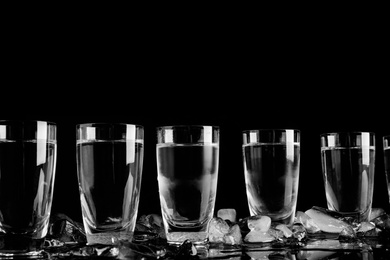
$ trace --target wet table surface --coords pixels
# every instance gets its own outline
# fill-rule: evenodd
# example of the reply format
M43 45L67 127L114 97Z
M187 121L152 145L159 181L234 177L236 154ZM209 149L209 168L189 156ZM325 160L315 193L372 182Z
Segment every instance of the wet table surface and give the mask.
M51 259L156 259L263 259L292 259L290 260L309 259L313 260L320 259L383 259L390 260L390 238L368 238L360 239L352 241L342 241L332 238L310 238L305 241L287 245L271 243L246 243L239 245L226 245L219 243L215 243L211 244L207 247L195 247L190 243L187 245L177 248L170 247L161 242L152 241L131 243L127 242L118 244L113 246L102 245L96 246L88 246L84 243L67 244L60 246L53 246L47 247L44 254L44 258Z
M132 242L115 240L112 245L87 245L85 235L81 223L75 222L63 215L56 216L51 225L49 235L46 239L44 251L42 257L48 259L65 259L69 260L78 259L198 259L282 259L302 260L307 259L313 260L326 259L354 259L375 260L390 259L390 215L384 214L376 222L376 228L357 235L350 236L346 233L332 233L318 232L312 233L304 231L302 236L295 234L289 238L284 237L268 242L256 242L250 243L243 239L239 244L210 243L206 246L194 246L191 242L187 241L180 246L169 246L161 234L164 229L147 221L153 218L143 218L144 221L138 221ZM245 233L241 230L243 237Z

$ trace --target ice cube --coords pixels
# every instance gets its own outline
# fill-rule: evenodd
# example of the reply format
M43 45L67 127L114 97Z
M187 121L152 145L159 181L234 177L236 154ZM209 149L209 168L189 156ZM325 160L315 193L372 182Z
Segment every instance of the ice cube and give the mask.
M228 233L224 235L223 240L224 243L227 244L234 245L238 245L242 243L242 236L241 231L238 224L234 224L236 225L231 226Z
M163 224L162 218L160 215L154 214L150 214L148 215L144 215L140 216L136 223L135 230L135 231L144 232L149 232L155 234L164 239L166 238L166 236Z
M258 242L271 242L275 240L275 237L271 235L267 232L255 229L253 229L244 237L244 241L247 242L253 243Z
M148 214L150 215L146 215L148 216L146 217L149 222L151 226L154 226L155 225L159 227L163 227L163 221L161 216L156 214Z
M356 231L357 236L378 236L378 231L374 223L370 222L361 222Z
M224 242L224 236L228 233L229 233L230 228L227 222L226 221L219 217L215 217L211 219L209 226L208 237L210 242Z
M257 215L248 218L247 223L248 227L251 231L254 230L265 232L270 228L271 224L271 218L267 216Z
M306 230L302 224L296 224L298 223L294 224L293 225L291 229L292 233L292 236L298 240L299 241L303 240L306 236Z
M137 222L138 223L143 225L149 228L154 229L157 227L162 227L163 225L162 217L156 214L150 214L148 215L144 215L140 216Z
M332 233L340 233L343 229L351 227L345 222L316 209L311 208L305 212L323 232Z
M284 232L278 229L271 227L270 227L267 232L269 234L275 238L276 239L282 239L284 236Z
M83 224L73 220L66 215L61 213L56 213L58 214L53 214L50 218L50 222L48 234L46 239L54 239L60 242L86 242L86 236Z
M374 223L376 227L383 231L390 232L390 216L387 214L383 214L380 216L376 217L376 218L371 220L372 223Z
M228 220L235 224L236 220L236 210L232 208L227 208L223 209L219 209L217 213L217 217L219 217L223 219L224 220Z
M364 233L370 231L370 230L375 229L375 225L373 223L369 222L361 222L357 230L357 232L362 232Z
M339 235L338 239L341 240L348 240L355 239L357 237L355 232L353 228L351 227L353 226L347 226L343 228L339 234Z
M301 211L297 211L296 216L296 220L303 225L308 233L316 233L321 231L321 230L318 225L314 222L314 220L309 217L306 213Z
M191 241L187 240L185 240L179 247L176 253L175 258L180 258L178 257L186 258L190 258L188 257L193 256L197 255L197 250L193 243Z
M293 234L293 233L290 228L286 227L288 226L284 224L280 224L276 225L275 229L277 229L283 232L284 237L288 238L292 236Z
M370 221L384 214L386 214L385 210L382 208L372 208L371 213L369 217L369 221Z

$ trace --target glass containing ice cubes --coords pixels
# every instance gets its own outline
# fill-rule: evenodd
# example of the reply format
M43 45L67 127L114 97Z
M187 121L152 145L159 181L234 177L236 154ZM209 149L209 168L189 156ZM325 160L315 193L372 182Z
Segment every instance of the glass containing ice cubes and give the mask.
M354 214L357 221L367 221L371 213L374 183L375 159L375 134L368 132L337 132L335 133L325 133L321 135L321 154L323 178L325 189L328 209L343 213Z

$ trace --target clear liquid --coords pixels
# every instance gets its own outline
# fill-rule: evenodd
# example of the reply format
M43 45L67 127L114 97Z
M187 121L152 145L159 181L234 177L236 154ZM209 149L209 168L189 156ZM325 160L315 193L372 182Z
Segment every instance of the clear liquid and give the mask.
M37 255L42 248L46 234L47 234L53 195L53 188L55 176L56 156L56 144L48 142L44 140L18 141L0 140L0 251L0 255L8 255L12 254L25 255Z
M117 239L122 239L131 240L136 222L141 184L143 155L143 144L127 141L96 141L94 142L83 142L77 144L77 160L79 187L84 227L86 231L88 244L112 244Z
M204 243L207 239L207 232L209 220L213 217L217 185L219 149L217 145L163 145L159 144L157 147L157 157L158 175L159 193L163 219L166 231L167 239L169 243L181 243L188 238L195 243Z
M360 221L366 221L371 211L374 177L375 149L371 147L354 147L350 148L340 147L331 147L333 148L322 149L322 164L327 203L329 209L341 212L355 213L359 213L360 217Z
M270 217L273 222L278 222L286 224L292 224L295 213L298 193L300 152L300 146L291 144L287 146L284 144L251 144L243 146L245 179L248 203L250 215L266 215Z

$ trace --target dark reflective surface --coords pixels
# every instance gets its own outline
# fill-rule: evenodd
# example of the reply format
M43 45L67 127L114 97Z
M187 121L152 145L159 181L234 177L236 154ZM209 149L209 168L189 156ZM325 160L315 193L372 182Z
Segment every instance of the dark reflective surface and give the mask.
M304 246L286 246L278 248L270 243L263 243L235 245L211 244L208 248L204 247L195 247L190 243L184 243L179 247L168 246L164 240L156 239L137 242L118 242L112 246L102 245L88 246L84 243L66 243L59 245L54 244L47 246L42 258L53 259L282 259L301 260L308 259L312 260L327 259L362 259L366 260L373 259L390 259L390 240L387 238L381 240L375 239L369 239L369 241L341 242L334 239L329 239L309 240Z
M207 246L201 246L195 247L191 242L186 241L180 246L169 246L164 236L161 228L154 219L154 215L142 216L138 221L133 240L132 242L124 241L113 241L113 245L98 245L90 246L86 245L85 233L81 224L62 214L52 215L49 233L45 242L45 249L41 257L48 259L173 259L282 259L301 260L308 259L312 260L323 259L362 259L366 260L385 259L390 259L390 235L385 228L383 232L367 233L363 236L348 238L335 234L310 234L302 238L279 239L266 243L246 243L231 245L220 243L211 243ZM381 223L377 223L377 227L381 227Z

